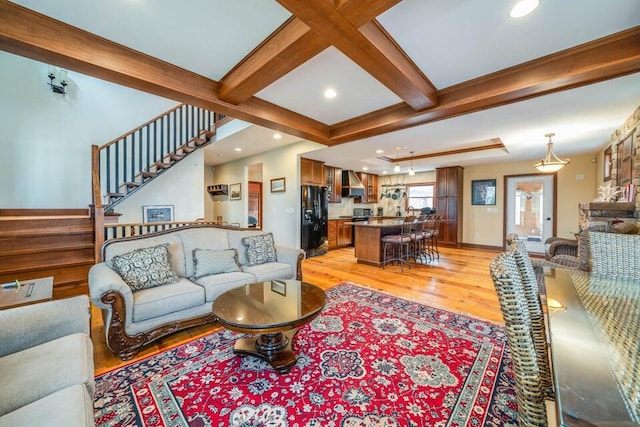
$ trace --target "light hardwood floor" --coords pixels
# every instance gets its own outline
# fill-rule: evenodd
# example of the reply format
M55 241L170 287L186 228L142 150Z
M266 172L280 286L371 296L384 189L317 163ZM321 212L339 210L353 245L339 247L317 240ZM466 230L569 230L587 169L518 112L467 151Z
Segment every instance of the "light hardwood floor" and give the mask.
M352 247L331 251L325 255L307 259L303 263L303 279L326 289L347 281L363 285L407 299L429 305L467 314L502 324L502 316L489 272L489 263L497 255L498 251L466 249L441 248L440 259L425 265L417 265L401 273L398 266L388 266L384 269L356 263ZM96 375L132 362L123 362L108 350L105 343L103 323L100 312L94 306L92 316L92 335ZM135 361L194 338L207 334L220 328L214 325L196 327L173 334L150 345L137 355Z

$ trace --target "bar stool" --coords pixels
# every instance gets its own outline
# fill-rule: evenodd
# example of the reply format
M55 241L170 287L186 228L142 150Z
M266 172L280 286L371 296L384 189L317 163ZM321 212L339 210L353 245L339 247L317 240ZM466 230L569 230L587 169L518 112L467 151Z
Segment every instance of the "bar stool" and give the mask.
M403 221L400 234L395 234L383 236L381 240L383 244L383 257L382 268L384 269L387 263L396 261L400 264L401 272L403 272L403 268L402 264L406 263L410 269L410 265L409 261L411 254L410 249L412 228L414 225L415 216L408 216ZM387 258L389 247L391 250L391 258Z
M425 229L426 225L427 215L420 215L414 222L414 227L412 228L411 237L412 251L414 260L417 264L419 260L422 264L427 262L427 257L431 258L425 248L425 240L427 235Z
M430 215L425 222L425 249L429 255L430 259L436 259L436 255L439 260L438 241L439 232L440 216L438 215Z

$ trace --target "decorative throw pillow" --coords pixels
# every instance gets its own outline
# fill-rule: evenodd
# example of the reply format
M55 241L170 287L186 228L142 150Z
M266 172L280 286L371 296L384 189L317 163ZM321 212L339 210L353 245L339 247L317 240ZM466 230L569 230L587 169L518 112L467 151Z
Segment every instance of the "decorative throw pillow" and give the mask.
M242 238L242 243L246 248L246 254L248 262L248 265L257 265L277 261L277 256L272 233L264 234L246 237Z
M179 280L175 272L172 271L169 261L168 250L168 244L164 244L147 248L138 249L121 255L115 256L112 261L115 269L118 273L134 292L141 290L163 285L175 283Z
M200 249L193 249L194 274L194 278L197 279L204 276L230 272L240 271L237 259L237 253L235 249L222 250Z

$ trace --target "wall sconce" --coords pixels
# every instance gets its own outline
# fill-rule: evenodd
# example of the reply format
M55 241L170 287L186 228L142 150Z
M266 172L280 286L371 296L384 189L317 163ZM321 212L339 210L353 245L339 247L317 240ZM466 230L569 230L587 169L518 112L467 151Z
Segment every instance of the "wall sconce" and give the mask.
M60 94L64 96L66 95L66 90L68 75L66 70L61 70L60 68L49 65L49 70L48 77L51 81L47 84L52 87L52 92ZM55 83L57 79L60 83Z

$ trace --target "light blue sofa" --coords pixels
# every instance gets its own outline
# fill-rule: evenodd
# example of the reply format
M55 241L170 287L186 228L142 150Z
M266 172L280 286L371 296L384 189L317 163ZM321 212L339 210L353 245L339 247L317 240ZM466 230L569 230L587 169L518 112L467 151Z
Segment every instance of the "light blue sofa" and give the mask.
M102 262L93 266L89 273L89 287L92 302L101 309L104 321L106 342L109 348L123 360L131 359L143 346L161 337L179 330L216 321L212 313L212 302L226 290L250 283L269 280L302 279L301 263L306 255L303 250L275 245L276 260L252 265L247 258L247 250L241 240L246 237L267 235L264 231L219 227L208 225L194 225L133 237L108 240L102 246ZM114 258L144 248L156 247L167 244L170 266L179 278L177 282L135 291L125 282L114 266ZM197 276L194 255L196 249L208 251L224 251L235 248L237 255L238 271L227 272Z
M24 306L0 311L0 391L0 426L45 426L49 427L94 426L93 398L94 394L94 371L93 348L89 333L90 329L90 309L88 296L84 295L76 297Z

